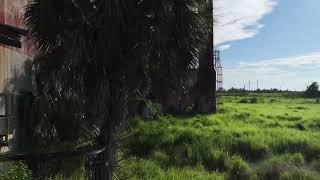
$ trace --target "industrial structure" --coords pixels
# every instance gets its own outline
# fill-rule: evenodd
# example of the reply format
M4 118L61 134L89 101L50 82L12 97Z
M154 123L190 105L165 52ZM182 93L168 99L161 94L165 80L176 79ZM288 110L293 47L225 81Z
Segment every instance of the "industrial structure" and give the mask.
M220 51L216 51L218 50L214 51L214 58L213 56L214 62L216 73L216 104L218 110L221 104L222 104L222 100L223 86L223 72L222 65L220 57Z
M24 12L24 8L27 4L29 0L1 0L0 3L0 152L12 150L17 146L19 133L18 130L19 126L17 114L17 102L19 94L23 91L31 91L32 89L31 82L27 82L27 78L21 78L25 76L25 64L32 56L31 46L27 42L23 36L28 35L22 20Z

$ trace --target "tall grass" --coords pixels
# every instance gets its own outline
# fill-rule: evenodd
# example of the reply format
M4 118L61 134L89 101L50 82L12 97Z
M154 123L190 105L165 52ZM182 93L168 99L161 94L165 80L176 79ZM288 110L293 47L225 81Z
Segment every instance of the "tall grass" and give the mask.
M187 180L220 179L240 180L253 179L276 179L289 180L320 179L320 119L318 115L319 107L312 99L285 98L266 96L260 97L255 95L257 100L253 103L240 103L243 98L249 99L253 97L224 97L224 102L218 115L166 116L157 119L142 119L138 118L131 121L130 126L130 135L126 142L126 146L119 151L119 158L124 159L116 173L120 179L147 180ZM0 175L0 180L5 180L18 176L21 180L28 179L32 173L22 164L17 164ZM85 179L85 174L83 169L73 173L68 179L80 180ZM62 176L50 177L56 180L67 178Z
M289 179L296 175L304 179L315 178L320 180L319 171L320 164L317 160L320 156L320 133L317 128L320 124L317 117L318 108L312 100L268 97L254 97L258 100L253 103L239 103L242 98L253 99L250 97L224 97L224 103L219 114L202 116L198 115L187 117L171 116L163 117L158 120L150 120L136 119L131 122L131 133L133 133L122 156L131 159L129 162L130 166L123 166L125 170L118 173L132 172L135 178L157 179L165 177L170 179L170 177L161 175L161 173L170 174L179 179L188 179L189 174L207 174L203 176L193 176L203 179L213 179L209 176L222 179L267 179L271 177L278 179ZM152 171L156 174L148 175ZM199 172L199 167L203 168Z

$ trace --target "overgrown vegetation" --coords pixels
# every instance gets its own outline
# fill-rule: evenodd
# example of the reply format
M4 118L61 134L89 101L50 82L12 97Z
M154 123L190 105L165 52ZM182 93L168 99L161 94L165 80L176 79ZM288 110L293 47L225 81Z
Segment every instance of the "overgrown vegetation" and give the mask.
M313 82L310 86L308 86L304 94L306 96L304 97L315 98L320 96L319 87L318 83L317 82Z
M7 163L1 164L0 175L0 180L29 180L34 179L34 175L32 172L24 162L17 162L13 163ZM47 177L42 178L48 180L87 180L84 167L78 169L69 176L70 177L65 177L62 173L57 175L51 175Z
M320 131L320 120L318 116L318 106L315 99L293 99L282 97L259 96L257 103L238 103L243 97L234 97L226 96L219 115L200 115L185 117L166 116L156 120L150 119L146 120L138 119L131 121L131 130L132 136L128 139L127 148L119 155L126 160L118 172L121 178L130 177L129 179L227 179L320 179ZM251 100L251 97L244 97Z
M49 146L53 149L60 147L74 148L73 143L82 138L85 132L89 132L96 140L94 145L87 145L96 148L105 147L104 162L110 166L101 166L105 169L102 176L106 179L111 179L113 175L114 159L113 153L118 140L117 135L126 124L129 99L136 99L149 94L158 94L148 89L157 89L161 92L171 92L175 89L184 89L185 79L191 69L197 67L205 72L213 65L202 68L200 55L205 54L207 49L213 50L212 35L213 18L212 13L212 1L199 0L162 0L158 1L148 0L143 1L107 0L96 1L54 0L41 1L37 0L31 0L26 9L25 18L31 39L37 51L33 63L33 68L35 72L36 96L32 106L32 121L34 126L30 128L32 137L40 139L40 145L31 145L34 148L47 150ZM97 133L91 129L99 129ZM207 58L201 58L208 62ZM212 84L212 80L207 84Z
M0 170L0 180L28 180L32 179L32 174L31 172L25 164L21 162L17 162L19 163L8 164L2 165L3 167L4 168Z

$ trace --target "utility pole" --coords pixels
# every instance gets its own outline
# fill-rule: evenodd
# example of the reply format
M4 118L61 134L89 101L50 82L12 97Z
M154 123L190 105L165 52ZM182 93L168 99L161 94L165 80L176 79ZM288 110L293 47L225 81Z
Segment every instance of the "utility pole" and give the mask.
M249 93L251 90L251 81L249 79Z

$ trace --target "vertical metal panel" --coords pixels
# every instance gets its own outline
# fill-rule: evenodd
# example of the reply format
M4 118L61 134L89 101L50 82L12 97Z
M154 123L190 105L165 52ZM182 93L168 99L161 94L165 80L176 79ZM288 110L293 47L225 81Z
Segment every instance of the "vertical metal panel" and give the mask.
M26 28L24 24L23 17L25 10L26 5L27 5L29 0L0 0L0 23L7 24L16 27L24 29ZM18 52L32 56L33 53L32 50L31 42L27 41L27 38L23 37L22 40L22 49L9 47L11 49Z
M16 78L20 75L24 73L24 64L26 60L31 59L33 53L31 47L32 47L30 42L26 41L27 38L22 38L22 47L21 49L0 45L0 93L5 91L13 94L17 93L22 89L26 90L26 82L22 81L23 80ZM6 24L20 28L25 29L25 24L24 26L23 19L24 9L28 2L28 0L0 0L0 23ZM18 126L18 120L12 117L9 121L9 125L10 131L6 133L8 133L8 137L10 137L9 150L13 150L13 143L16 141L15 132ZM5 107L4 101L0 99L0 114L6 108L10 114L15 116L15 111L16 105L15 100L12 100L8 107ZM0 131L4 130L6 125L0 123Z
M30 42L27 42L25 37L22 41L22 47L21 49L4 46L0 46L0 92L3 92L8 87L10 83L14 83L14 75L21 73L23 73L23 63L33 55ZM20 28L25 28L23 21L23 16L25 7L28 3L28 0L0 0L0 23L6 24Z
M20 75L24 74L24 64L26 60L30 59L30 57L20 53L4 47L0 47L0 93L5 91L13 93L16 93L11 90L16 89L14 90L18 91L21 89L27 88L29 87L24 87L26 82L20 81L22 80L17 79Z
M0 2L0 23L3 23L4 21L4 5L5 7L4 2L6 1L2 0Z

